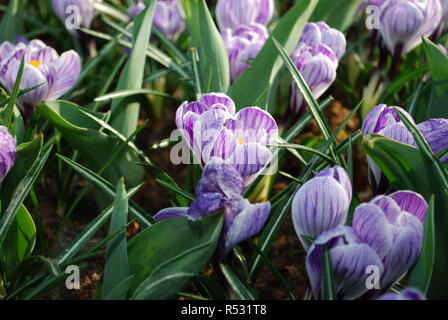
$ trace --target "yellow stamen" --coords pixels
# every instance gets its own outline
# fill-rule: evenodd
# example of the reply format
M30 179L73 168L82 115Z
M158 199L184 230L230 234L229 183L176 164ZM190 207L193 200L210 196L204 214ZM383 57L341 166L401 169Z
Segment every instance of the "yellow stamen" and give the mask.
M244 138L241 138L237 137L237 139L239 143L240 144L244 144L245 141Z
M31 60L29 64L37 68L41 65L41 62L37 60Z

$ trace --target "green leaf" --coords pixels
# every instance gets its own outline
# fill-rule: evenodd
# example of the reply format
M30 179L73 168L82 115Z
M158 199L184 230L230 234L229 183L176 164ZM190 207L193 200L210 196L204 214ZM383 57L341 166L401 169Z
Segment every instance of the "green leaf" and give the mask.
M318 1L314 0L301 0L296 3L283 17L257 56L250 65L235 82L230 89L229 94L235 102L238 110L248 106L253 106L260 97L265 95L265 98L258 105L263 108L267 101L267 96L265 92L273 83L283 64L283 61L273 42L273 38L277 39L288 55L292 54L296 47L302 32Z
M221 269L221 270L233 291L239 300L255 300L257 299L249 285L244 283L236 274L230 267L225 264L221 264L219 265Z
M329 250L326 245L323 252L322 271L322 296L323 300L337 300L336 291L336 286L334 281L334 277L332 264Z
M36 228L32 218L27 209L22 205L21 205L9 230L2 248L1 253L2 265L8 281L15 270L32 251L35 245L36 239Z
M121 179L117 186L113 210L111 217L109 232L109 235L116 233L119 230L123 230L108 241L106 251L106 261L103 278L103 297L105 298L112 297L113 299L122 300L126 299L130 283L127 249L126 232L125 227L127 223L128 213L128 200L124 184L124 179Z
M109 159L117 148L119 148L122 142L116 137L100 131L102 127L98 122L93 120L92 116L98 117L98 114L88 113L88 111L72 103L65 101L52 101L45 104L40 104L36 106L37 111L47 120L55 126L74 149L76 149L87 163L90 169L94 171L98 171L104 166L104 159ZM135 186L140 182L143 175L143 169L134 163L138 158L127 146L113 163L105 170L104 175L112 184L116 184L121 177L125 177L127 184L131 186Z
M424 37L423 40L423 45L428 61L429 67L433 81L433 85L431 94L431 98L428 105L428 118L448 118L448 109L446 105L446 101L448 98L448 57L431 41Z
M426 295L428 291L433 271L435 252L435 230L434 219L435 197L432 195L425 218L424 229L424 236L422 250L416 263L411 272L408 285L419 289Z
M343 31L347 30L354 21L360 5L363 0L340 0L336 1L332 0L320 0L310 20L316 22L321 21L325 21L329 26Z
M184 3L187 17L186 21L191 35L191 42L190 47L194 48L198 51L201 83L201 88L207 88L210 81L210 86L209 91L214 92L227 92L230 81L229 64L227 51L222 38L214 22L206 4L205 0L185 0Z
M0 42L6 41L15 42L15 35L19 34L18 25L19 21L17 16L20 8L23 1L21 0L11 0L9 3L8 9L4 15L0 24Z
M158 223L140 233L129 242L128 250L130 273L134 278L130 290L132 299L167 299L172 297L187 284L191 274L197 274L211 258L217 246L223 223L223 213L218 213L194 222L185 218L168 219Z

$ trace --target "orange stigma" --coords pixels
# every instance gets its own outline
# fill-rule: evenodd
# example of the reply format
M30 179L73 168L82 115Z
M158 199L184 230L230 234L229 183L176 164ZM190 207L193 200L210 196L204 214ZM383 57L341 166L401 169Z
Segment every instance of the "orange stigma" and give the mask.
M237 137L237 139L239 143L240 144L244 144L245 141L244 138L241 138Z
M29 64L37 68L41 65L41 62L37 60L31 60Z

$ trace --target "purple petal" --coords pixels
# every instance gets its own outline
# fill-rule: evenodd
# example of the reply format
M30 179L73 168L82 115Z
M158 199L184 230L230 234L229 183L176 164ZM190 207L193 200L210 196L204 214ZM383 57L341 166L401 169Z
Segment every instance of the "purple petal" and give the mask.
M236 115L237 120L242 124L241 131L237 129L235 133L238 138L243 138L245 143L256 142L263 144L269 144L273 143L278 136L278 128L276 122L272 116L267 112L263 110L258 107L247 107L239 111Z
M56 75L53 75L55 79L53 85L49 89L47 100L53 100L58 98L70 90L73 86L77 80L80 74L81 68L81 61L79 55L75 51L71 50L63 53L60 57L56 65Z
M340 166L334 166L336 167L327 168L319 172L316 176L317 177L323 177L327 176L332 177L342 185L346 192L348 196L349 200L349 202L351 202L352 196L352 187L351 183L350 178L345 170L345 169Z
M410 191L401 191L393 193L389 196L394 199L401 209L402 210L407 212L418 218L423 225L424 223L426 214L428 209L428 205L424 198L420 194Z
M259 5L258 7L259 11L255 21L263 25L267 25L268 23L272 18L274 11L274 1L272 0L259 0Z
M218 25L221 30L228 28L232 29L255 22L258 16L259 12L259 4L257 0L248 0L244 1L238 0L219 0L216 7L216 17Z
M13 137L9 133L5 126L0 126L0 182L2 182L14 164L16 157L17 152L16 143Z
M208 107L211 107L216 104L220 104L226 106L229 113L233 115L235 114L235 105L233 101L230 97L223 93L210 93L204 95L200 98L199 102Z
M160 211L154 216L154 220L157 222L172 218L184 217L188 217L188 212L187 214L188 208L186 207L173 207L171 208L167 208Z
M444 150L448 147L448 119L431 119L417 125L418 129L422 134L432 150L434 154L437 154ZM447 163L448 161L448 154L445 154L441 159L442 162Z
M424 294L417 289L415 288L407 288L400 293L387 293L376 299L378 300L427 300Z

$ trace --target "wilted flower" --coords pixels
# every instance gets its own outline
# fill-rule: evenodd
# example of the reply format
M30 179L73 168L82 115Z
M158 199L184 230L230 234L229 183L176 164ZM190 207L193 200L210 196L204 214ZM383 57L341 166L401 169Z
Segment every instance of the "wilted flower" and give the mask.
M14 164L16 157L16 143L13 137L9 134L8 129L4 126L0 126L0 184L8 173Z
M67 22L74 25L72 26L77 28L81 27L86 28L90 28L93 21L96 16L96 13L92 5L93 2L102 2L102 0L52 0L52 6L54 11L58 17L67 28L68 26ZM73 31L69 27L68 30Z
M382 261L384 269L381 273L381 288L385 289L389 287L408 271L415 263L420 253L423 240L423 226L428 206L425 200L417 193L410 191L400 191L387 196L382 195L376 197L369 202L359 205L354 212L353 221L353 229L360 239L374 249Z
M191 220L197 220L214 213L220 210L224 210L224 224L218 249L217 257L221 260L224 259L228 252L234 248L238 243L247 239L258 233L264 225L268 217L270 210L270 202L252 204L246 199L242 197L244 190L244 180L234 167L225 163L221 158L213 158L205 167L201 178L196 187L197 199L193 202L189 208L168 208L161 211L153 217L157 221L161 221L169 218L186 217Z
M176 41L180 35L185 29L185 23L180 13L176 0L157 0L153 21L156 27L160 29L166 36L168 38L173 41ZM138 16L145 8L145 4L140 0L134 0L135 5L128 8L128 13L134 18Z
M298 191L294 197L292 205L292 218L296 232L305 250L309 248L309 244L307 240L303 239L302 235L315 239L323 232L342 225L346 222L347 215L352 197L352 188L350 180L346 172L342 167L337 166L333 168L328 168L320 172L312 179L306 182Z
M344 36L340 31L330 28L322 21L317 23L308 23L305 28L298 45L291 58L294 63L306 82L315 98L319 98L330 86L336 78L336 72L340 59L345 52L346 46L346 41ZM306 105L302 95L293 81L292 85L291 106L295 113L300 113L306 110Z
M65 52L60 56L55 50L39 40L33 40L27 44L21 43L14 45L6 41L0 45L0 82L10 94L15 84L23 55L25 55L25 63L22 77L20 85L21 90L30 88L40 85L39 87L27 93L22 95L17 99L17 103L27 118L34 110L34 105L44 100L55 100L70 90L75 83L79 76L81 68L81 61L79 56L76 52L72 50Z
M367 291L366 281L369 275L366 271L369 266L377 266L381 275L383 270L383 265L375 250L371 248L368 244L362 242L351 227L345 226L341 226L324 232L313 242L308 252L306 260L306 268L314 296L318 299L321 295L322 278L323 268L323 253L326 246L329 250L336 288L336 292L339 299L354 299L360 296Z
M442 16L442 8L439 0L390 0L381 5L380 30L383 41L390 52L395 56L404 56L420 44L422 40L422 36L431 36L440 23Z
M278 138L278 127L272 116L267 112L257 107L245 107L235 114L235 104L228 96L222 93L211 93L203 95L198 101L189 103L185 102L179 107L176 113L176 124L196 157L203 167L212 157L217 157L232 165L243 177L246 185L250 184L271 159L272 153L266 145L272 144Z
M272 19L274 8L274 4L273 0L218 0L216 11L216 16L218 24L221 30L228 28L235 29L245 25L248 25L256 22L265 25Z
M269 36L267 29L263 25L256 23L251 23L253 24L243 26L233 30L231 29L224 29L221 33L223 39L226 46L229 58L230 74L230 79L232 84L249 65L249 60L255 58L264 45Z
M419 290L415 288L407 288L402 291L403 292L397 293L387 293L376 299L378 300L427 300L424 294Z

